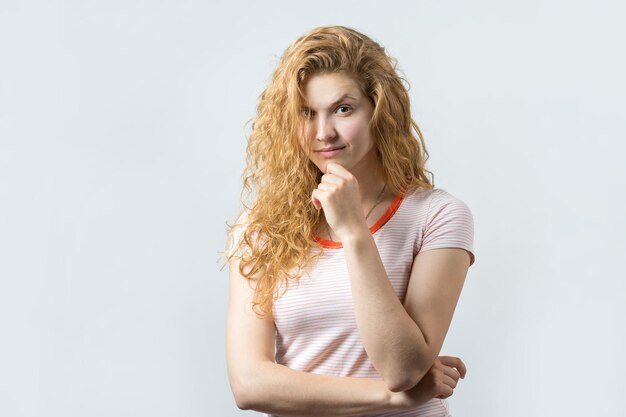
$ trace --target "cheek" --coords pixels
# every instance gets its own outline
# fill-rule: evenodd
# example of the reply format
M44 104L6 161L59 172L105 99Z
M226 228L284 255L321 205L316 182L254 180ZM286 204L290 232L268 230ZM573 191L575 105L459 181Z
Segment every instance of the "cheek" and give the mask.
M343 133L344 138L348 141L352 143L353 146L364 146L368 144L370 136L369 127L366 123L360 122L344 126Z

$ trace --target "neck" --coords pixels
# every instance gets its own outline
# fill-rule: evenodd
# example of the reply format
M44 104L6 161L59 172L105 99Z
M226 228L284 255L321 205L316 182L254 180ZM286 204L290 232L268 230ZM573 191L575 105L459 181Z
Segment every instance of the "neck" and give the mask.
M369 210L376 201L382 190L385 184L385 182L380 165L375 156L374 149L361 161L350 170L357 180L359 185L361 200L361 204L364 210ZM388 193L386 189L385 194Z

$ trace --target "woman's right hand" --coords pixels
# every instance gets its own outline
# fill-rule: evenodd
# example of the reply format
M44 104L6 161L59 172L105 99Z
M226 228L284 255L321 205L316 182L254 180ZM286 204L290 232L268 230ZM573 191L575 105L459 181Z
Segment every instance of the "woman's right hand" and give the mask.
M391 403L392 405L401 409L414 407L422 405L434 398L443 399L447 398L451 396L459 378L464 378L466 373L466 369L465 365L460 358L448 356L440 356L435 359L433 364L429 370L416 386L407 391L401 392L391 392Z

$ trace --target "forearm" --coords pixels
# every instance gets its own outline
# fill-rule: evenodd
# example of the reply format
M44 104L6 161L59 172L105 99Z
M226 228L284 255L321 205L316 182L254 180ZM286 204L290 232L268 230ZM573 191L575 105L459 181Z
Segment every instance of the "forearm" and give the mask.
M357 325L365 348L373 364L394 391L408 389L406 375L412 376L409 380L417 383L432 365L428 352L427 342L420 328L404 309L389 280L372 235L368 233L356 233L342 241L344 248L350 279Z
M381 412L403 409L396 399L395 393L389 391L385 382L371 379L323 375L293 370L285 366L270 362L262 362L249 370L243 387L239 387L241 398L238 402L242 408L283 416L352 416L376 412Z

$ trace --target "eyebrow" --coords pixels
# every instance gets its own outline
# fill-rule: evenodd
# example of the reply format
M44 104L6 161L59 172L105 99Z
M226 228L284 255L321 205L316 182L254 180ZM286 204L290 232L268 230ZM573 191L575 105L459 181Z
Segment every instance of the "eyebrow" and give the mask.
M341 102L347 99L357 100L356 98L348 93L345 93L333 102L329 107L330 108L334 107L335 106ZM310 106L304 106L308 108Z

